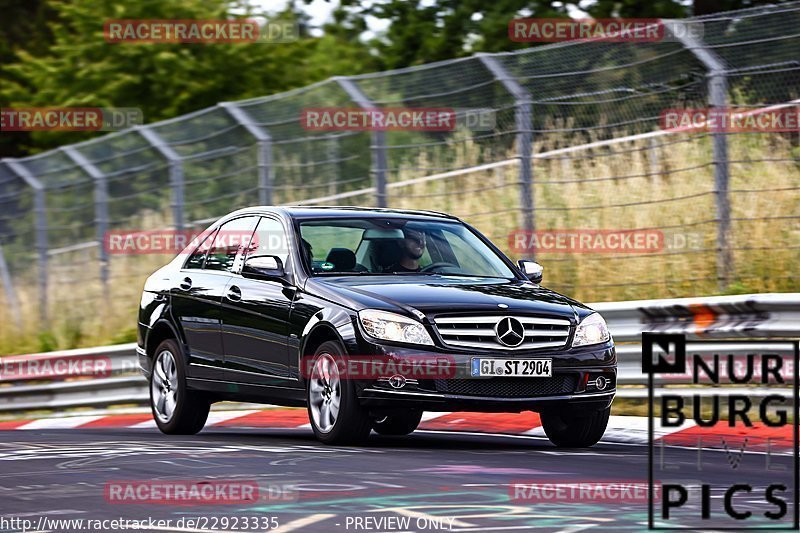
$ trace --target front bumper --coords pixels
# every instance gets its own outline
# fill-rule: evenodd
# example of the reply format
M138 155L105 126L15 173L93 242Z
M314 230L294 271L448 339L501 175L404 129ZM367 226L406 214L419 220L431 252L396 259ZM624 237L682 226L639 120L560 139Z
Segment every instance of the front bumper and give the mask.
M372 345L376 355L387 357L398 362L421 357L427 359L447 358L455 372L445 376L425 376L415 375L393 380L386 378L358 381L356 387L361 404L375 412L414 409L429 411L449 411L460 410L486 412L557 411L563 414L599 411L611 405L616 391L616 355L613 342L601 345L555 352L540 351L524 353L494 352L461 353L425 351L379 345ZM472 357L520 358L552 358L553 365L551 378L517 378L495 377L470 378L469 373ZM596 387L597 376L603 376L605 385L601 390Z
M485 412L515 412L530 411L539 412L556 411L562 414L592 413L610 407L616 391L598 393L577 393L570 395L546 396L526 398L507 398L455 395L429 392L393 391L374 388L365 388L360 396L360 403L371 410L380 412L413 409L425 411L462 411Z
M136 350L138 367L139 373L149 380L150 376L150 360L144 347L140 345L137 345Z

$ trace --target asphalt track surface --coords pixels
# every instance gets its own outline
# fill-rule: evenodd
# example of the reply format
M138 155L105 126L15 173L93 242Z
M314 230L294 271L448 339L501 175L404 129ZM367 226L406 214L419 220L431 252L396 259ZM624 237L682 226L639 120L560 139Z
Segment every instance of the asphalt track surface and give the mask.
M64 523L39 522L42 516L50 520L90 519L171 520L170 525L151 523L146 531L264 531L273 516L281 531L564 531L642 531L647 525L647 504L591 501L531 502L511 498L513 482L584 482L618 480L647 482L648 446L601 443L590 449L559 450L540 437L421 431L407 437L371 436L367 447L330 447L317 443L308 429L268 429L212 428L192 437L165 436L153 429L37 430L0 432L0 530L22 531L21 523L9 523L10 518L29 519L29 531L78 531ZM792 455L774 455L767 466L765 453L738 454L739 448L731 451L705 451L699 460L696 449L666 448L664 458L673 479L701 480L712 485L712 520L722 512L720 487L749 480L763 481L787 478L791 490ZM256 503L218 505L112 504L105 498L108 483L137 480L219 480L256 482L263 492ZM698 522L699 506L695 500L684 506L686 524L694 522L696 529L711 530L711 522ZM756 496L735 499L736 503L758 513L775 508ZM292 487L280 496L266 494L267 487ZM791 520L793 495L789 496L787 520Z

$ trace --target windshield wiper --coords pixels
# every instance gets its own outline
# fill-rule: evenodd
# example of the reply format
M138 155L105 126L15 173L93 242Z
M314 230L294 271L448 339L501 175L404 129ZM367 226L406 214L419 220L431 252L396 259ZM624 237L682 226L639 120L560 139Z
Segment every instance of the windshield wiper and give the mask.
M430 272L416 271L418 272L410 271L394 271L390 272L385 272L382 274L395 275L424 275L428 276L435 275L441 275L435 272Z
M498 279L509 280L514 278L508 278L500 276L490 276L473 274L451 273L439 273L437 274L442 276L463 277L473 278L488 279Z
M368 275L380 275L380 273L375 273L368 271L349 271L339 272L333 271L335 272L315 272L314 275L317 276L335 276Z

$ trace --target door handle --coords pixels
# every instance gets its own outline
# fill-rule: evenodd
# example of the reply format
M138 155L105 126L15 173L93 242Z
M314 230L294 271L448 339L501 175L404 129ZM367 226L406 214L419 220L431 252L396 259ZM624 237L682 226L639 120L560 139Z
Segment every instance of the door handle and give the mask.
M234 286L229 287L226 295L229 300L234 301L241 301L241 291L238 286L232 285Z
M179 285L182 290L186 290L186 291L190 290L192 286L192 282L191 278L187 277L183 279L183 280Z

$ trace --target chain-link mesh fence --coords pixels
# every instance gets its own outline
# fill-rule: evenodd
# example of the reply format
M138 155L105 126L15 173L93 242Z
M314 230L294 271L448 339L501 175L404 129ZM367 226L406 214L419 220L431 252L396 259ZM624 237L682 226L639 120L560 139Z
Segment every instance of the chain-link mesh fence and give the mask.
M111 255L102 243L107 231L199 228L234 209L256 204L359 205L441 210L458 215L488 235L513 257L533 254L513 247L510 237L516 230L647 229L663 232L666 244L652 253L537 253L546 270L546 286L589 301L706 294L722 291L783 291L799 289L794 271L800 257L800 140L797 133L664 131L659 120L666 109L729 105L755 109L784 104L797 106L800 95L800 2L796 2L685 20L701 30L702 37L667 38L657 42L579 41L536 47L512 53L488 54L401 70L334 79L278 95L220 105L171 120L113 134L32 157L0 162L0 280L4 329L22 316L19 333L61 328L72 337L134 328L136 302L145 276L168 259L159 255ZM308 107L452 108L460 119L450 131L315 131L304 128L300 116ZM477 110L493 117L491 128L478 128L462 119Z

